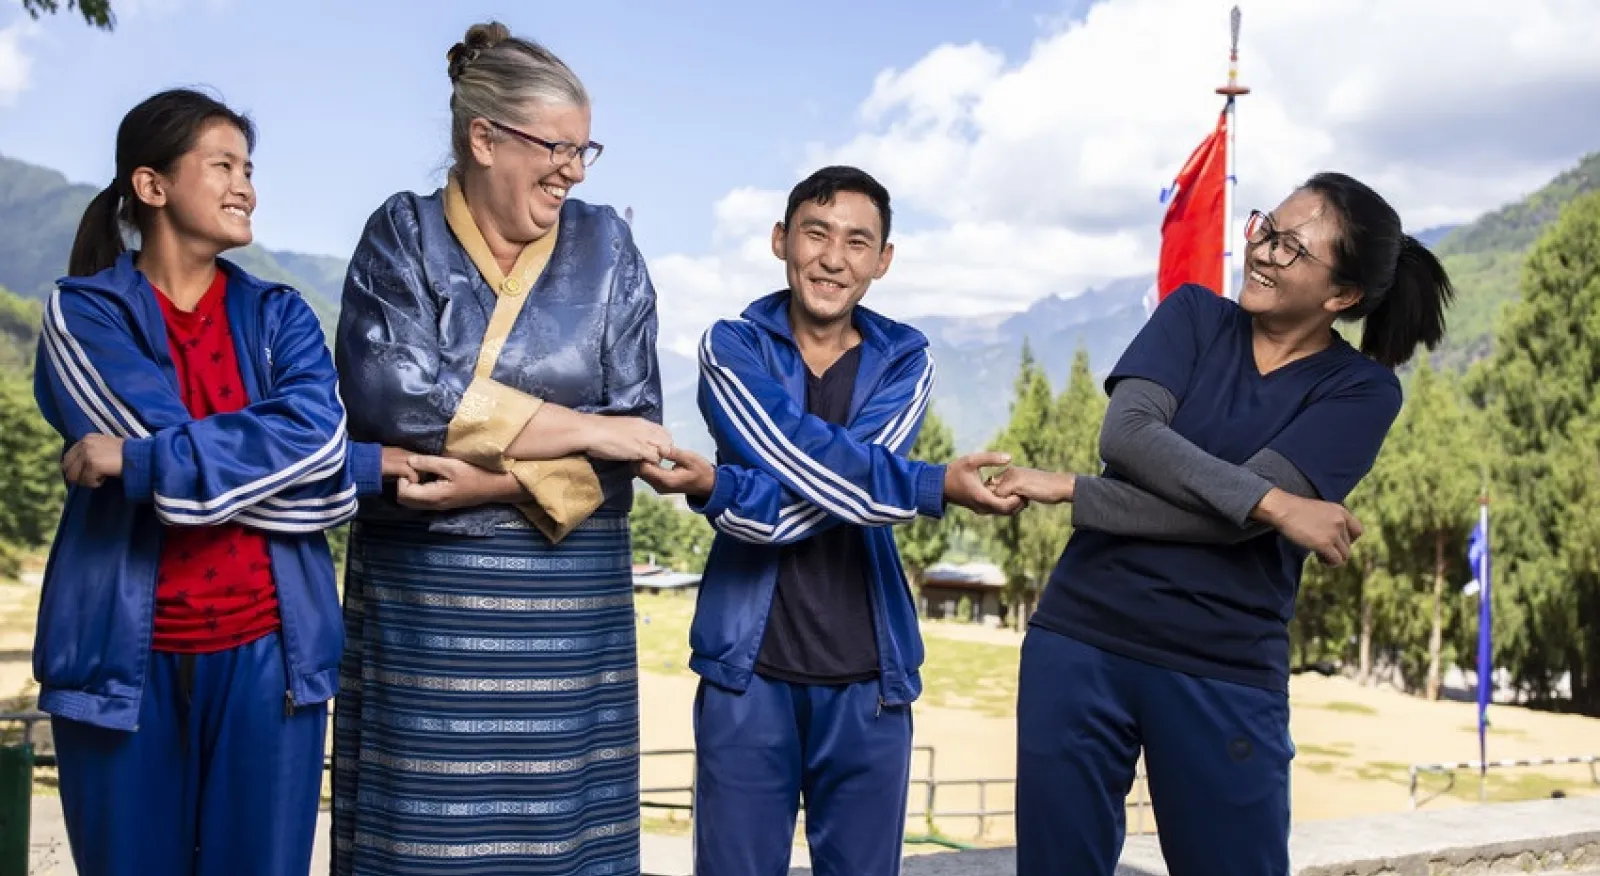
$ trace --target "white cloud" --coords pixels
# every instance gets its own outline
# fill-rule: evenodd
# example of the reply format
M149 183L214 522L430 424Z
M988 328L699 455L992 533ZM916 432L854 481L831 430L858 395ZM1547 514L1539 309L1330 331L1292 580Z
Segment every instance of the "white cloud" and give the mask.
M1045 28L1024 58L1012 59L979 44L937 46L909 68L880 72L857 109L853 136L811 146L797 175L828 162L856 163L878 176L892 191L900 215L914 214L927 229L895 234L898 259L868 300L902 316L1018 309L1045 293L1076 294L1087 284L1154 269L1161 211L1157 196L1215 120L1222 105L1211 89L1225 81L1229 0L1105 0L1075 24ZM1600 141L1600 5L1589 0L1295 0L1247 7L1241 43L1241 81L1254 91L1240 100L1238 209L1273 206L1297 183L1317 170L1338 169L1366 180L1392 201L1413 230L1471 218L1534 189ZM664 297L663 338L691 342L710 316L736 311L755 289L781 284L782 275L765 242L784 195L737 188L716 205L717 231L710 255L662 257L651 262Z
M33 34L37 27L31 20L20 20L0 30L0 106L12 105L18 95L28 87L31 73L31 60L23 49L23 40Z

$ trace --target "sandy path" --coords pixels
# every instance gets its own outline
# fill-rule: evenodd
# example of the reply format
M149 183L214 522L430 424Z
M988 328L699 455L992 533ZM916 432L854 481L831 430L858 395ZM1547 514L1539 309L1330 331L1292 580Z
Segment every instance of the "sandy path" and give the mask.
M1346 679L1304 674L1293 679L1291 731L1298 750L1291 779L1295 820L1316 820L1409 809L1408 767L1412 764L1477 760L1476 711L1472 703L1430 702L1386 689L1365 687ZM1014 708L972 709L951 707L965 702L963 662L929 658L942 669L924 674L928 692L915 711L915 745L934 747L938 779L1012 777L1015 770ZM1490 760L1600 755L1600 719L1551 714L1508 705L1491 707ZM644 749L687 748L693 744L690 717L695 680L681 669L685 656L657 645L641 669ZM930 656L945 648L979 647L987 665L983 685L994 687L994 663L1000 662L1003 676L1014 677L1020 634L1008 630L949 623L927 623L923 627ZM1562 766L1491 772L1489 800L1530 799L1559 791L1573 795L1600 793L1587 766ZM686 622L687 602L641 602L660 635L672 641ZM687 784L689 759L645 758L645 787ZM1454 792L1426 802L1428 809L1477 803L1477 775L1461 774ZM976 808L979 791L974 787L940 787L936 802L938 811ZM939 828L952 836L975 837L978 826L974 818L940 819ZM990 808L1010 808L1013 789L1009 783L989 787L987 803ZM985 826L985 840L1006 840L1014 827L1008 817L999 817ZM913 776L927 776L927 755L918 752L913 761ZM1423 777L1422 794L1445 787L1443 777ZM921 810L926 787L912 788L912 811ZM1139 809L1129 809L1129 830L1140 827ZM1144 827L1153 827L1153 817L1146 810Z
M1407 809L1409 764L1476 760L1475 706L1470 703L1432 702L1338 678L1303 675L1292 681L1292 733L1298 748L1292 782L1295 820L1314 820ZM915 709L915 745L933 747L940 780L1012 777L1015 769L1015 729L1011 701L1019 635L1011 631L948 623L931 623L924 626L932 669L924 677L928 693ZM646 752L693 747L691 711L696 679L685 670L687 620L692 600L640 600L642 741ZM1490 760L1600 754L1600 720L1547 713L1498 704L1491 708ZM38 593L36 581L0 584L0 699L32 693L30 653ZM1490 799L1531 799L1559 791L1569 794L1600 794L1586 766L1532 768L1491 773ZM649 755L641 764L644 788L687 785L692 771L689 757ZM1477 801L1477 776L1463 774L1454 793L1426 802L1428 808L1471 805ZM977 788L945 787L936 792L939 811L974 808L978 802ZM955 707L973 698L968 677L974 655L982 660L983 709ZM939 830L956 837L975 838L978 824L971 817L940 819ZM651 809L645 815L651 830L681 830L684 816ZM1013 832L1010 818L999 817L986 824L985 841L1005 841ZM990 786L987 803L992 808L1010 808L1012 789L1009 783ZM919 752L913 760L913 776L927 776L927 755ZM926 788L912 788L912 811L922 809ZM687 803L687 794L647 795L647 799ZM1437 777L1426 779L1424 791L1441 789L1445 782ZM1137 810L1129 810L1129 829L1139 826Z

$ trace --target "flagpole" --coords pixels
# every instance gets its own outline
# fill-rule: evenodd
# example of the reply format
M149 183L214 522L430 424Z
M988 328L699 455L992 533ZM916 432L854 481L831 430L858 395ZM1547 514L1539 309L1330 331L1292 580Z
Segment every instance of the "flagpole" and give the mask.
M1236 97L1249 93L1251 89L1238 85L1238 47L1242 15L1239 6L1233 6L1230 15L1231 43L1228 81L1227 85L1217 88L1215 92L1227 97L1225 111L1228 121L1226 156L1226 183L1224 187L1224 227L1222 296L1228 299L1236 298L1233 288L1234 236L1234 192L1237 184L1236 165Z
M1485 463L1482 468L1479 525L1482 536L1482 560L1480 574L1479 598L1478 685L1480 760L1480 778L1479 789L1480 803L1486 799L1487 758L1486 753L1487 707L1492 699L1493 683L1492 616L1491 587L1491 550L1489 504L1489 489L1487 467Z

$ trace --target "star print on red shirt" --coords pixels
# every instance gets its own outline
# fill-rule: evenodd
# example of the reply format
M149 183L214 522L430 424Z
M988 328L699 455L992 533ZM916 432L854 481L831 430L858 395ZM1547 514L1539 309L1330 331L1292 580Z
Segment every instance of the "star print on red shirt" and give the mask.
M229 649L258 639L279 628L278 606L266 536L235 523L200 527L165 526L157 583L153 649L161 652L206 653ZM238 411L248 403L226 309L226 274L219 268L210 287L192 311L181 311L159 290L155 290L165 321L170 347L184 404L194 418Z

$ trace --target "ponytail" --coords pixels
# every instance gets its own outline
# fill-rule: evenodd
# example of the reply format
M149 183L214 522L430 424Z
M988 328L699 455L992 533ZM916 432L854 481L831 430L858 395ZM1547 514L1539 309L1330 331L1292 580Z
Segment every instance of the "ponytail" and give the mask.
M68 273L73 276L89 276L111 267L126 249L122 232L125 226L144 233L150 218L150 210L132 193L132 176L142 167L169 174L182 156L192 150L205 125L215 120L231 124L244 135L248 150L255 150L255 129L250 120L212 97L190 89L175 89L161 92L141 102L126 114L117 131L115 181L93 198L84 211L69 258Z
M1454 300L1454 289L1442 264L1426 247L1410 235L1403 235L1390 288L1380 295L1376 305L1366 317L1361 340L1362 351L1387 367L1394 368L1408 362L1419 344L1432 351L1443 338L1445 331L1444 309Z
M69 259L68 274L72 276L89 276L111 267L125 250L122 228L122 198L118 184L114 182L94 197L85 209L76 234Z
M1399 213L1371 188L1346 174L1325 171L1312 177L1302 187L1318 194L1340 223L1340 233L1334 244L1334 285L1362 292L1361 300L1341 313L1340 320L1364 320L1361 351L1388 368L1396 368L1410 360L1419 344L1432 351L1445 335L1445 308L1451 304L1456 293L1441 263L1423 244L1403 232Z

